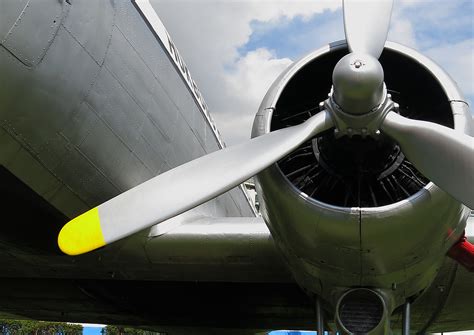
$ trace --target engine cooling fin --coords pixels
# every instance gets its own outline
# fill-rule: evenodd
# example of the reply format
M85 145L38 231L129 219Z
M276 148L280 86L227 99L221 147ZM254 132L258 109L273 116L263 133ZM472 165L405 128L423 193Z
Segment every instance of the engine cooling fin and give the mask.
M391 204L405 199L421 190L429 181L404 157L396 143L382 135L378 140L357 138L335 138L333 131L328 131L319 135L279 161L277 165L290 182L299 190L312 198L331 205L349 207L377 207ZM454 128L453 112L448 98L438 80L417 61L386 48L379 59L384 69L384 81L393 101L399 104L399 111L401 115L412 119L428 121ZM349 52L346 48L332 50L314 59L292 77L282 90L273 110L271 122L271 131L299 124L320 111L319 103L325 100L332 84L332 72L337 62Z
M391 204L407 198L422 189L429 181L411 163L403 154L396 143L382 134L377 138L355 136L350 138L346 136L337 138L333 130L329 130L308 141L277 163L281 171L295 187L310 197L332 205L347 207L376 207ZM271 122L282 128L292 126L302 122L319 112L319 106L313 106L294 114L275 111ZM401 113L408 114L408 110L401 108Z

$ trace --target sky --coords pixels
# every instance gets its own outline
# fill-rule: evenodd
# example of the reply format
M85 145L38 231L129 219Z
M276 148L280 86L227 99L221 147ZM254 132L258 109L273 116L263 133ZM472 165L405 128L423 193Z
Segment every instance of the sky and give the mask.
M83 331L83 335L101 335L101 331L103 327L99 327L87 325L84 325Z
M342 11L342 1L308 0L279 1L269 0L242 1L228 0L224 1L198 0L150 0L175 43L205 99L225 142L230 145L249 139L254 116L262 99L270 85L285 68L300 57L333 41L344 39ZM436 61L452 76L469 102L474 102L474 50L474 2L470 0L395 0L388 39L414 48Z

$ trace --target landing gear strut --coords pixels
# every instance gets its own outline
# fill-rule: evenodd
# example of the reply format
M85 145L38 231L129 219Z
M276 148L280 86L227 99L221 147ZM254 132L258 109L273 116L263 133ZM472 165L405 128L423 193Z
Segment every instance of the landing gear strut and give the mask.
M324 335L324 321L323 310L321 306L321 301L319 297L316 297L316 307L317 327L317 335Z
M410 333L410 307L411 309L410 303L411 302L407 301L406 302L403 309L402 320L402 335L409 335Z

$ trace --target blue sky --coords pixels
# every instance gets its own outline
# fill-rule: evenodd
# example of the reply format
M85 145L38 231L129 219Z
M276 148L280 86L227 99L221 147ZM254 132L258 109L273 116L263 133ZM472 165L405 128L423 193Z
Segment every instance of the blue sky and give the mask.
M88 327L86 325L83 329L83 334L86 335L100 335L101 333L102 328L100 327Z
M248 138L254 116L263 97L274 79L293 61L307 53L328 43L344 38L342 11L342 0L294 1L216 1L204 0L197 2L161 0L151 0L188 66L203 95L218 126L228 144L235 144ZM474 71L473 67L474 31L474 2L470 0L395 0L388 40L410 46L433 59L453 77L469 102L474 102Z
M316 45L322 46L335 40L342 39L344 35L342 23L342 9L335 11L327 10L323 13L315 15L309 19L298 16L292 19L283 18L277 22L271 22L251 21L252 33L248 42L239 48L239 53L243 55L254 50L261 48L265 48L274 51L275 57L282 58L287 57L294 60L314 50ZM318 31L324 31L324 34L318 34ZM334 24L339 21L342 24Z
M425 0L402 6L395 7L389 39L411 46L432 58L445 68L451 67L457 61L448 57L438 57L432 50L446 45L446 52L450 52L448 47L470 42L470 56L473 57L473 42L474 26L473 21L474 1L452 1L444 3L437 0ZM308 20L299 15L291 19L286 18L271 22L264 22L255 20L250 23L252 31L248 42L239 47L238 51L242 56L257 49L262 48L270 50L276 58L288 58L295 60L314 50L314 45L323 45L344 38L342 8L335 11L326 10L322 13L315 14ZM470 87L465 87L468 83L460 82L461 88L470 102L474 101L474 95L471 82ZM396 27L400 22L400 18L411 23L411 31L395 32ZM474 70L471 63L471 67L464 70L471 72L471 77ZM451 58L460 57L453 51ZM431 9L439 7L438 11ZM451 74L454 78L456 73Z
M252 33L248 42L238 49L241 54L263 47L269 49L274 50L277 57L288 57L294 59L313 50L315 45L322 45L343 37L342 7L335 11L327 10L322 13L316 14L309 19L305 19L301 16L297 16L291 19L285 18L272 22L264 22L255 20L251 22ZM441 44L452 44L473 38L473 18L474 4L473 0L459 1L453 0L449 2L445 0L449 5L443 4L442 10L433 10L431 15L427 14L426 7L434 8L439 7L440 0L425 0L425 1L413 4L409 6L395 7L397 17L403 16L407 20L413 21L414 32L420 52ZM395 19L392 25L397 24Z
M415 26L415 35L421 51L442 44L453 44L464 40L473 38L473 19L474 3L472 0L432 1L425 0L412 6L401 9L402 15L413 22L420 23ZM434 9L427 11L428 6ZM441 2L443 6L436 5Z

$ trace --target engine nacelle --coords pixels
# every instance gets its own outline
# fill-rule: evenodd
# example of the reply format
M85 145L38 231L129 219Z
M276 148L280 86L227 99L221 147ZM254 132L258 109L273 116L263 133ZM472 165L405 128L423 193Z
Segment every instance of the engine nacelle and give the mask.
M371 288L383 297L387 315L407 300L416 298L433 280L448 250L461 237L469 210L420 174L403 155L397 145L382 133L379 138L341 137L330 130L303 144L295 151L259 174L256 179L262 214L278 246L288 263L296 280L305 289L322 297L328 310L335 311L337 303L350 287ZM470 118L469 109L454 83L446 73L430 60L413 50L398 44L387 42L380 60L385 72L385 83L394 101L400 105L400 113L405 116L439 123L466 133L470 132ZM324 101L331 89L331 77L335 64L348 52L345 42L337 42L312 53L291 65L275 82L266 95L255 118L251 137L259 136L271 131L301 123L320 110L320 102Z

